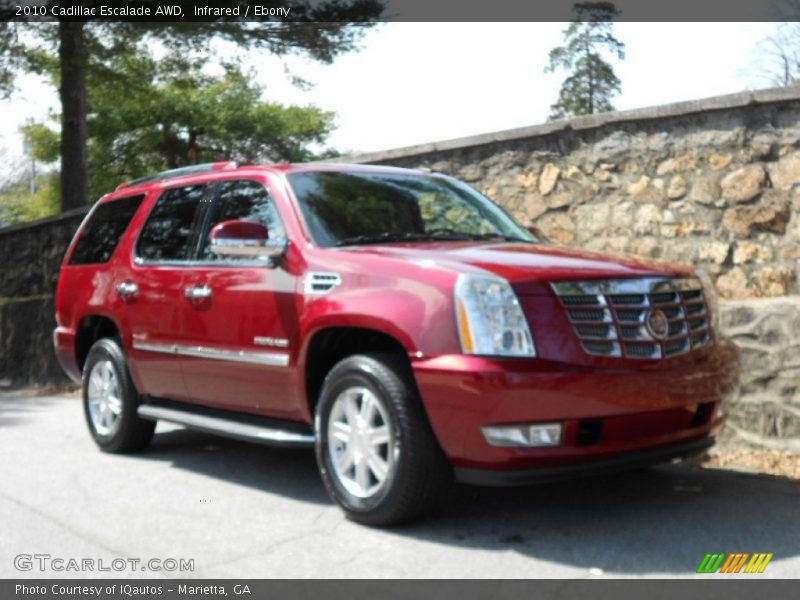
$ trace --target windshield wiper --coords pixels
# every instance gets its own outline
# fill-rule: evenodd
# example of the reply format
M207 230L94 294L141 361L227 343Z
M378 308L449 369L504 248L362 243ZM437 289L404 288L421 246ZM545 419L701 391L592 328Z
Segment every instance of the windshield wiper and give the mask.
M459 231L448 228L437 228L425 232L435 239L452 239L478 241L499 239L505 241L511 242L534 243L533 240L526 239L497 232L483 233L471 233Z
M498 239L509 242L530 243L537 243L533 240L499 233L488 233L484 234L474 234L470 235L469 239L474 240L487 240Z
M372 244L408 241L418 241L431 239L429 235L422 233L406 232L402 233L392 232L383 232L378 234L371 234L354 236L345 238L336 242L336 246L344 246L364 244Z
M532 241L517 237L497 233L475 234L444 228L438 228L427 232L384 232L377 234L362 235L345 238L337 242L335 246L344 246L366 244L373 244L397 242L420 241L477 241L497 239L513 242L533 243Z

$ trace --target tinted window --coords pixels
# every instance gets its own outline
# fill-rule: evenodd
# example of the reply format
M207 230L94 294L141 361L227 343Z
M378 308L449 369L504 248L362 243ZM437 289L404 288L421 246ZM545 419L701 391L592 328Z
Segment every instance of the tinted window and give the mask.
M105 263L111 258L121 238L145 196L141 195L106 202L97 206L94 210L79 239L70 259L70 264L88 264Z
M218 223L230 220L241 220L258 222L266 226L268 230L270 239L285 239L285 231L280 217L267 189L260 183L254 181L239 180L222 182L219 186L218 197L211 210L208 232ZM207 237L200 254L201 260L236 260L237 257L222 256L212 253ZM238 257L246 261L248 257Z
M500 208L468 186L454 179L442 177L360 172L305 172L290 174L288 178L313 238L321 246L347 245L362 243L378 243L382 241L446 239L450 240L508 238L530 241L535 240Z
M159 199L143 229L138 244L138 256L148 260L183 260L191 258L192 253L191 244L196 223L202 213L199 209L206 198L206 185L196 185L168 190Z

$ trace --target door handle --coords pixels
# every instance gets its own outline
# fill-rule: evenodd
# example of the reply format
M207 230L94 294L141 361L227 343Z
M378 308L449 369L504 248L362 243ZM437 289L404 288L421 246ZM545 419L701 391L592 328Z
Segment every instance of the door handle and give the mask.
M198 286L189 287L185 289L185 297L191 300L201 300L211 298L212 294L211 288L206 285Z
M137 284L133 282L129 281L119 283L116 287L116 290L118 294L124 301L128 301L138 295L139 288Z

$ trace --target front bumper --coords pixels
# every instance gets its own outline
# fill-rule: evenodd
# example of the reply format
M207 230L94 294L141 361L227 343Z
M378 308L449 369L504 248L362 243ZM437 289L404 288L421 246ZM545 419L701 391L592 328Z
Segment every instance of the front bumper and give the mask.
M619 454L610 457L584 461L579 463L554 467L543 467L526 470L511 470L455 468L455 477L458 482L473 485L498 486L510 486L549 482L585 476L594 476L634 469L669 461L673 459L694 456L706 450L714 444L714 437L706 436L702 438L635 452Z
M683 362L678 366L646 369L581 367L537 359L515 360L459 355L442 356L412 361L416 381L432 426L440 445L462 478L475 478L472 470L505 472L502 477L514 479L513 471L559 469L567 473L606 461L611 464L665 449L710 444L723 422L722 407L738 390L740 360L736 346L728 340L722 340L693 362ZM553 422L563 423L563 441L560 446L548 448L492 447L486 443L480 428L485 425Z

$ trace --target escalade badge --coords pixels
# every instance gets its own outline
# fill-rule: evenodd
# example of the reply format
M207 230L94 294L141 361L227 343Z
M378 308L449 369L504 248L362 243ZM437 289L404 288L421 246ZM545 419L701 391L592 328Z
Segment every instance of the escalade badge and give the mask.
M287 339L270 337L266 336L256 336L252 339L255 345L278 347L279 348L287 348L289 345L289 340Z
M669 323L665 313L661 309L656 309L649 312L645 320L645 324L648 331L652 337L658 340L662 340L666 338L669 330Z

